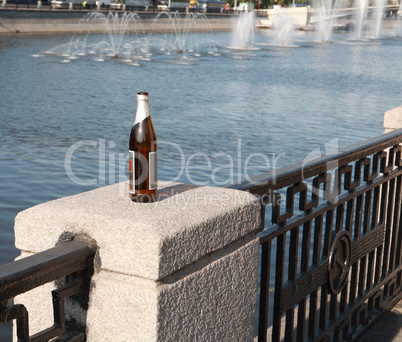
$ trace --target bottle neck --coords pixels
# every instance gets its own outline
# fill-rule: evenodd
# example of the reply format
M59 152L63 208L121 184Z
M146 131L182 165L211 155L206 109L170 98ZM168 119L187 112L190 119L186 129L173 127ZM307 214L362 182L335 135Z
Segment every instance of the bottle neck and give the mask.
M144 120L148 117L150 116L150 112L149 107L148 97L145 98L145 96L141 96L141 98L138 98L137 101L137 110L134 123L133 125L135 125L140 122Z

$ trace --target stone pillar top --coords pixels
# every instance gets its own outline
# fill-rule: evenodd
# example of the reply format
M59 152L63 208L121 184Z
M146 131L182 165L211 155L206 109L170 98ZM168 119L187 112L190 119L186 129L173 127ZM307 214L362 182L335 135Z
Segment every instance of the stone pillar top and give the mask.
M69 240L78 235L92 238L98 243L101 269L154 280L161 279L207 255L259 230L260 221L260 206L257 198L248 193L230 189L210 187L200 187L169 182L160 182L159 197L156 202L144 204L131 202L128 196L126 182L103 187L91 191L41 204L23 211L17 215L15 225L16 247L23 251L36 253L53 247L58 243Z
M388 131L402 128L402 106L398 106L398 107L392 109L385 112L384 115L384 128Z

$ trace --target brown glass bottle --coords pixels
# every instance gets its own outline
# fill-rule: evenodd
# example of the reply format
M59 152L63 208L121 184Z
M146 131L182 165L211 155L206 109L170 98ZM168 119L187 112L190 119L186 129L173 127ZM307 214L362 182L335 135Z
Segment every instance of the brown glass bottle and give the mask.
M157 196L157 140L149 109L149 100L148 93L144 92L137 93L137 110L135 120L131 131L129 145L129 196L132 201L145 203L155 201Z

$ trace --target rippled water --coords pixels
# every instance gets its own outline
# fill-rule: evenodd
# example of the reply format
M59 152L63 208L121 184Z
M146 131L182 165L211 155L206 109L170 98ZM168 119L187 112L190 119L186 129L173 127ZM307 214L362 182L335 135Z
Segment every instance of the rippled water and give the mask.
M135 92L149 91L152 116L159 140L159 178L165 180L178 179L183 182L222 185L242 178L301 160L320 145L337 139L341 147L383 133L383 112L402 104L401 40L392 38L355 43L348 41L346 35L336 35L334 43L317 43L312 33L299 33L295 36L297 48L284 48L267 46L248 52L231 51L224 48L231 40L230 33L218 33L213 36L219 56L205 54L183 62L183 55L166 60L162 57L141 61L137 67L113 60L97 63L88 58L65 63L53 56L36 57L43 52L70 41L70 36L32 36L0 37L0 119L0 265L13 260L19 253L14 247L13 220L18 212L34 205L123 180L127 154L128 138L136 107ZM259 31L254 38L256 43L273 42L273 32ZM71 169L77 179L73 181L66 172L66 154L73 149ZM1 328L0 341L9 341L9 331ZM89 36L95 41L99 36Z

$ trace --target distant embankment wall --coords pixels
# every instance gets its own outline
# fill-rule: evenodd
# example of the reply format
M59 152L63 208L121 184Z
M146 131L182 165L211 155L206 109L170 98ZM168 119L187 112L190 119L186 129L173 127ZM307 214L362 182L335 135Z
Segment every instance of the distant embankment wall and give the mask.
M74 33L80 30L80 25L83 19L89 12L77 11L51 10L12 10L0 9L0 33L34 33L38 34L49 33ZM138 23L131 24L128 31L133 32L164 32L172 29L167 18L159 18L157 22L154 19L156 14L143 12L145 13L138 13L141 19ZM231 29L231 17L227 16L208 16L208 20L198 19L193 29L199 31L226 31ZM95 33L105 31L104 24L100 23L93 23L85 27L85 31L89 31ZM183 18L183 25L187 25L184 20Z

